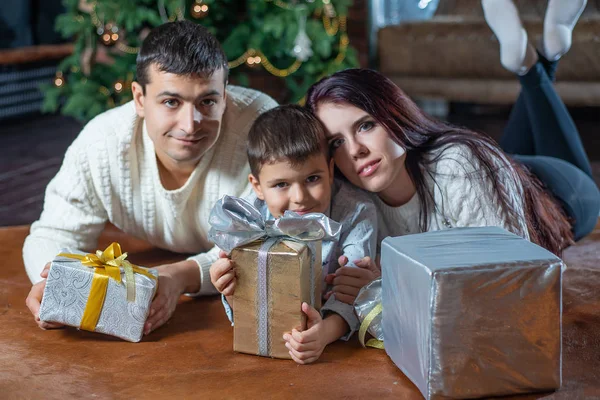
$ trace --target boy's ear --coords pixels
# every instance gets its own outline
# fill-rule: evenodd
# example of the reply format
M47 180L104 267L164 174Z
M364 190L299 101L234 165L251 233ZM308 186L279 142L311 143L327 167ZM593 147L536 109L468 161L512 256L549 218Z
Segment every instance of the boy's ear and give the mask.
M145 114L144 109L144 103L145 97L142 86L137 82L133 82L131 87L135 106L137 115L141 118L144 118Z
M259 181L253 174L249 174L248 178L251 185L255 193L259 199L264 201L264 196L262 192L262 189L260 185Z

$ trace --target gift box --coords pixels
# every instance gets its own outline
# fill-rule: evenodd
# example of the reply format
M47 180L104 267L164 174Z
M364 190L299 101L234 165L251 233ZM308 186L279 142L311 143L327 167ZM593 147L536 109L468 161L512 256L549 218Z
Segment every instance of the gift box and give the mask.
M143 333L143 327L150 310L150 306L157 288L157 272L134 265L125 260L126 254L122 254L118 243L113 243L104 252L98 251L96 255L74 251L64 250L52 261L43 295L39 316L42 321L54 322L118 337L128 341L137 342L141 340Z
M386 352L394 362L419 389L426 399L488 397L557 389L561 384L561 350L562 274L565 267L562 261L552 253L522 238L497 227L460 228L385 239L382 243L382 276L383 334Z
M318 310L321 305L321 284L322 278L320 241L310 246L296 242L284 240L271 247L267 256L266 277L260 277L260 250L264 242L254 243L234 249L231 255L233 261L239 266L236 270L237 281L233 301L233 307L235 316L233 349L238 352L287 359L291 358L282 337L285 332L289 332L294 328L306 329L306 316L301 310L301 302L307 302ZM262 296L260 280L266 278ZM320 261L311 265L315 259Z
M209 217L209 239L228 254L236 264L236 285L233 297L234 327L234 351L277 358L291 359L282 336L294 328L306 329L306 317L301 309L301 303L305 302L319 310L321 302L322 263L321 250L321 241L337 238L341 229L341 225L322 214L312 213L301 215L288 211L278 219L266 219L255 206L243 199L225 195L214 206Z

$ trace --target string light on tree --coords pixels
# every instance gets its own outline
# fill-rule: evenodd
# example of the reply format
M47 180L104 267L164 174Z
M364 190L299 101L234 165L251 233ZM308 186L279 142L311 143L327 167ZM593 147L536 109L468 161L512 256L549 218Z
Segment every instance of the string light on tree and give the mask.
M54 86L59 87L63 86L65 82L63 75L61 71L57 71L53 82L54 84Z
M119 80L114 84L114 88L116 93L120 93L122 92L124 88L124 84L123 81Z
M261 64L262 60L260 56L249 56L246 60L247 65L251 67L255 67Z
M193 18L197 19L201 19L206 17L208 13L209 9L208 5L204 4L202 4L203 0L196 0L192 5L191 10L191 14Z
M115 24L109 23L102 27L97 28L97 32L100 37L103 44L107 46L112 46L118 41L119 37L119 28Z

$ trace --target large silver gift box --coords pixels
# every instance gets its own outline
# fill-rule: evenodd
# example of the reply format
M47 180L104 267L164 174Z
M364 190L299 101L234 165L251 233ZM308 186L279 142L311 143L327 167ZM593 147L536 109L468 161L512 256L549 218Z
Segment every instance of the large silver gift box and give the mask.
M498 227L458 228L385 239L382 243L382 275L383 333L386 351L393 361L419 389L426 399L487 397L557 389L561 384L561 349L562 273L565 267L561 259L544 249Z
M79 260L65 257L57 256L52 263L46 283L39 314L40 320L48 322L55 322L79 328L90 291L95 269L82 265ZM150 306L157 287L157 281L138 273L134 273L135 281L135 301L127 302L126 277L121 269L121 284L113 279L108 279L108 285L104 302L96 327L94 331L118 337L131 342L139 342L143 334L143 327L150 310ZM62 252L84 255L87 254L66 249ZM153 275L158 276L156 270L146 270Z

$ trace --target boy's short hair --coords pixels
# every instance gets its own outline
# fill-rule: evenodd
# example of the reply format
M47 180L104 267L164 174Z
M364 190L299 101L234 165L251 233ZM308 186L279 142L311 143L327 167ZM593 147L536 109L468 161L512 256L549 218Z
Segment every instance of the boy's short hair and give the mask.
M141 85L144 92L146 85L150 82L148 68L154 63L160 71L186 76L197 74L201 76L209 77L218 70L223 69L225 84L227 83L229 70L227 58L218 40L204 27L188 20L165 23L153 29L144 40L136 59L136 66L137 82Z
M304 162L312 156L322 153L329 161L329 157L325 135L325 129L319 120L306 108L296 105L283 105L272 109L262 114L257 118L249 131L247 145L247 154L251 172L257 180L263 164L284 160L289 161L292 166L296 166Z

